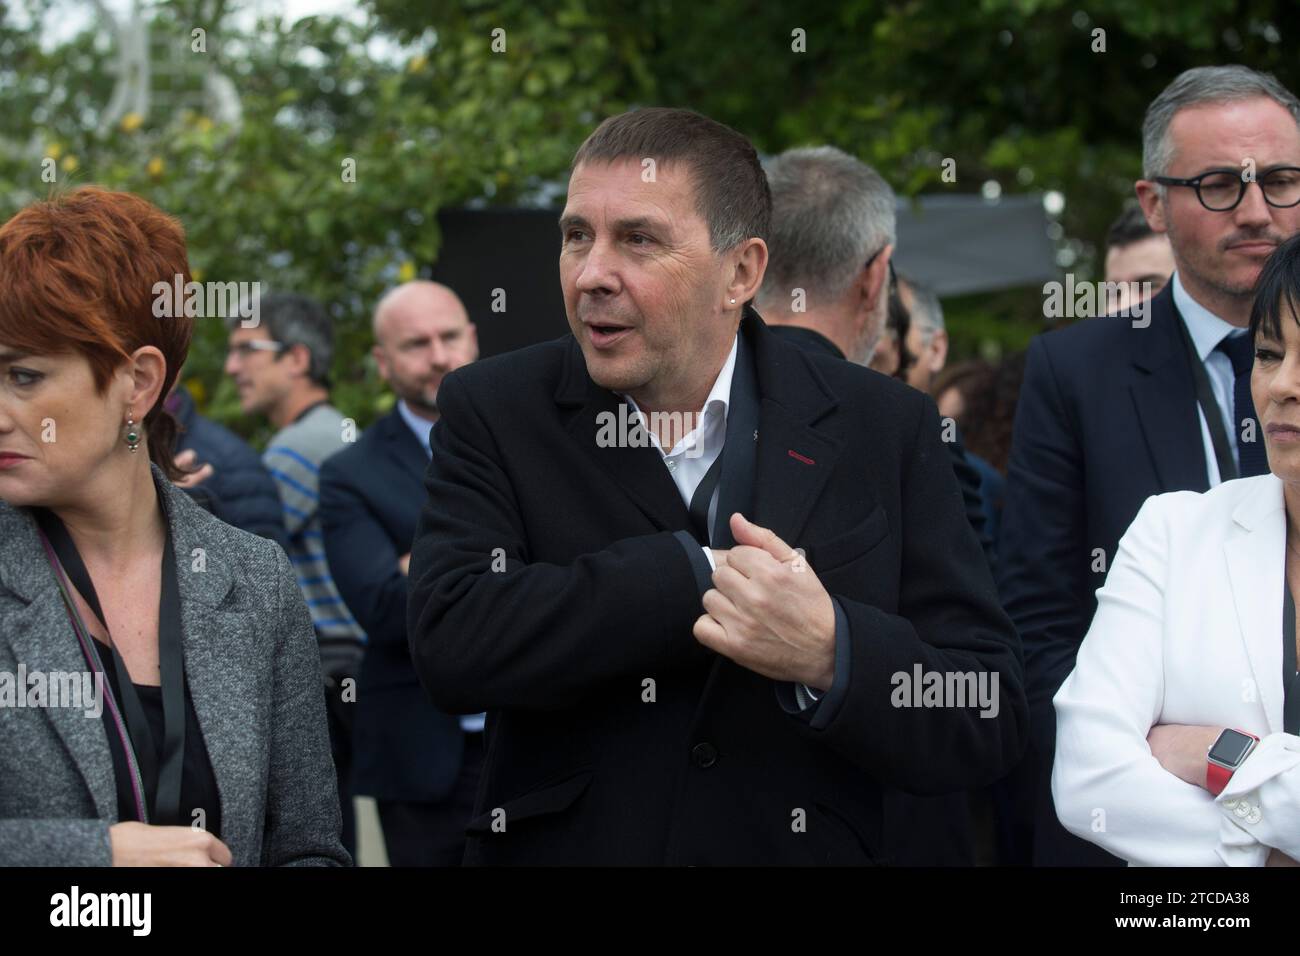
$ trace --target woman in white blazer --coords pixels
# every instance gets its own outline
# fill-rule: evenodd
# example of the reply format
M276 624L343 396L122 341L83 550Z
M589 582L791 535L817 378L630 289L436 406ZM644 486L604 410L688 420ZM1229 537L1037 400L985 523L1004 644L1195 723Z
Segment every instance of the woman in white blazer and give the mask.
M1300 683L1296 675L1297 637L1293 612L1284 631L1285 596L1300 604L1300 314L1300 236L1281 245L1262 270L1249 326L1256 351L1250 386L1271 474L1226 482L1205 493L1176 492L1148 498L1121 541L1073 671L1056 695L1057 739L1051 787L1058 816L1069 831L1136 865L1293 865L1300 856Z

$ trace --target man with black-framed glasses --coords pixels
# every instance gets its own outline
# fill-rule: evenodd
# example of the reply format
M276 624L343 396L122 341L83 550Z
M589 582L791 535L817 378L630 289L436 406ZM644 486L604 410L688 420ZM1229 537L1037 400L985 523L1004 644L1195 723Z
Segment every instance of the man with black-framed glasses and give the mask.
M1048 783L1056 744L1053 697L1071 669L1096 607L1095 592L1103 583L1121 537L1148 496L1178 490L1205 491L1230 478L1264 473L1267 465L1249 390L1251 346L1246 330L1257 276L1273 249L1300 230L1300 101L1272 77L1241 66L1192 68L1179 76L1150 104L1143 126L1143 176L1134 186L1150 229L1170 239L1176 270L1170 284L1153 298L1145 321L1114 317L1084 322L1036 338L1028 352L1010 459L999 559L1000 593L1023 638L1031 708L1031 744L1022 773L1026 803L1013 816L1020 825L1033 821L1032 860L1051 864L1118 863L1116 859L1067 833L1057 821ZM1134 795L1135 807L1105 807L1106 815L1137 813L1154 803L1146 793ZM1170 787L1186 786L1170 775Z

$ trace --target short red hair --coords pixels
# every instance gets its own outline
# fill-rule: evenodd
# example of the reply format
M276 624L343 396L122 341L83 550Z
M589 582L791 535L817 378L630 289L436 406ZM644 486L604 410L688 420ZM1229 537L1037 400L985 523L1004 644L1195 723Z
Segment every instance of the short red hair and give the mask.
M153 286L160 281L172 286L178 274L186 284L191 279L183 229L179 221L139 196L87 186L29 205L0 228L0 342L29 354L78 353L88 360L97 387L102 395L114 371L139 347L155 346L166 359L166 377L158 401L143 418L151 458L173 480L181 474L172 461L177 422L162 408L185 360L193 334L193 319L181 313L172 317L155 317Z

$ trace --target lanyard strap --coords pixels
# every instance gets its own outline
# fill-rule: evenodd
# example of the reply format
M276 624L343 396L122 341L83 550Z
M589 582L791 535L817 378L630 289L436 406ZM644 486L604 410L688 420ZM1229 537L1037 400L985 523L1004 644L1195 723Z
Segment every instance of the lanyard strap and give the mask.
M723 454L721 450L718 456L706 472L693 494L688 511L696 536L705 547L712 543L712 529L708 527L708 514L713 497L721 476Z
M1239 477L1227 432L1224 427L1222 411L1213 393L1204 363L1200 359L1185 323L1175 308L1175 318L1187 356L1194 382L1196 397L1207 424L1217 464L1221 483Z
M135 819L147 823L149 819L144 795L142 780L121 711L110 688L104 681L105 671L92 639L85 630L70 594L71 585L66 578L49 541L43 530L38 526L38 535L46 554L47 560L53 571L71 623L87 664L100 678L106 705L125 756L135 810ZM124 816L125 808L119 806L119 816Z
M1284 581L1283 634L1283 663L1284 711L1283 727L1284 731L1291 734L1300 734L1300 676L1297 671L1296 632L1296 610L1289 584Z
M159 648L164 719L164 739L160 763L150 727L126 666L109 634L110 657L129 732L128 761L132 755L141 775L150 817L157 823L168 825L186 825L180 814L180 798L185 736L184 677L178 584L171 536L167 534L165 538L159 611ZM41 509L36 516L43 532L68 577L108 633L107 625L97 593L83 561L62 521L49 509ZM71 597L65 590L63 596L81 631L88 633Z

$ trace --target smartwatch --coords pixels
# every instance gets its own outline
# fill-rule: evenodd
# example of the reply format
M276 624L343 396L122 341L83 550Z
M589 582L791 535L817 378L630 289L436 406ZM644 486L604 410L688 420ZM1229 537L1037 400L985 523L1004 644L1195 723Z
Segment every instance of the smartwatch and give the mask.
M1233 729L1224 729L1209 750L1207 757L1207 789L1216 797L1224 790L1235 770L1239 768L1259 742L1259 737L1244 731Z

